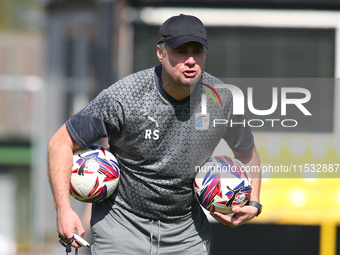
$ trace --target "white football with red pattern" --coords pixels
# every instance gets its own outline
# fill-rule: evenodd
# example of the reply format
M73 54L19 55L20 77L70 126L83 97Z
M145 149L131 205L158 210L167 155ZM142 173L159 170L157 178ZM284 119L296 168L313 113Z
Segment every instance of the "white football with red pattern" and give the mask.
M90 203L102 201L111 195L115 190L119 182L120 175L120 171L117 160L111 152L99 145L93 144L88 149L75 151L73 157L73 164L70 183L70 195L81 202L86 202Z
M252 182L249 172L248 174L243 163L237 159L225 156L217 156L211 158L202 166L200 168L194 180L194 192L197 199L204 208L211 212L217 211L226 214L232 213L232 207L237 206L244 206L249 199L252 188Z

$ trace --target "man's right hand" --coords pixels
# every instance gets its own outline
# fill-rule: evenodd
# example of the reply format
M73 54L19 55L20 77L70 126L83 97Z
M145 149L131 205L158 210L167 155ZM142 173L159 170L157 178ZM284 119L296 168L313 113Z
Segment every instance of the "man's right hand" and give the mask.
M61 208L57 209L57 230L60 236L63 238L72 238L77 229L77 232L79 236L83 236L85 232L84 228L78 215L74 212L72 208ZM71 245L76 248L78 248L82 246L80 245L74 241L73 241ZM67 241L64 239L65 243Z

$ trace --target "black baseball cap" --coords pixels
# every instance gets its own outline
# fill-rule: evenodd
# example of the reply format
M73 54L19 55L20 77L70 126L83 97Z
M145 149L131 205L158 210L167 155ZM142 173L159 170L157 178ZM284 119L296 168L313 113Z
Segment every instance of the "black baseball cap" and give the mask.
M176 48L180 46L185 43L193 41L200 43L207 48L208 48L207 36L207 32L202 22L196 17L188 15L181 14L178 16L174 16L165 21L160 28L159 35L158 44L164 42L171 48Z

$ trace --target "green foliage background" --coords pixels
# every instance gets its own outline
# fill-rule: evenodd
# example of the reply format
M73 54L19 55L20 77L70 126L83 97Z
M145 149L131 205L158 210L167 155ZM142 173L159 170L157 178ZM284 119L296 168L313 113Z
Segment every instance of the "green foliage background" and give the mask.
M34 31L41 30L43 24L44 14L43 10L42 1L36 0L0 0L0 30L3 31Z

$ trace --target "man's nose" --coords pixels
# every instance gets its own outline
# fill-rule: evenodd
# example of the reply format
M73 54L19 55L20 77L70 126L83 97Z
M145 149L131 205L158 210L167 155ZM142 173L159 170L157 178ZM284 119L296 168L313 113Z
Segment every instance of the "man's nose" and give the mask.
M186 61L186 65L187 64L191 65L196 64L196 61L194 57L195 56L189 55Z

